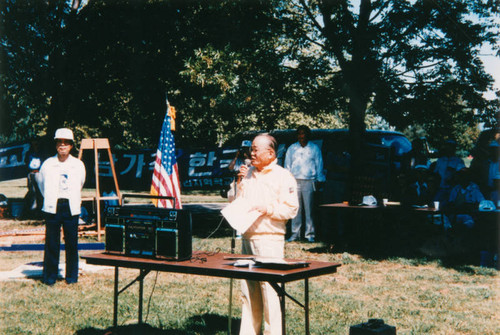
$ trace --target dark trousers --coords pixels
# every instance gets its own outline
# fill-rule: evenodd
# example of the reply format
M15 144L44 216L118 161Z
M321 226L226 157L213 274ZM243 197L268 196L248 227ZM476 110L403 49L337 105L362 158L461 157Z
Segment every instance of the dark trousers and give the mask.
M57 206L57 210L56 214L50 214L46 213L46 222L45 245L44 257L43 278L44 283L51 285L54 284L58 277L58 271L60 251L60 240L61 224L64 232L66 263L66 272L65 277L67 283L76 283L78 279L79 260L78 251L78 215L72 216L70 210L68 201L59 199Z

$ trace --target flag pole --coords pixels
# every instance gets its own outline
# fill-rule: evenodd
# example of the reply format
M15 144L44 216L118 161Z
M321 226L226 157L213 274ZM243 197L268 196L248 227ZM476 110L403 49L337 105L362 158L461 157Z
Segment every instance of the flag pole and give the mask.
M180 185L174 138L171 131L175 116L175 109L172 109L166 96L166 111L160 136L153 172L150 195L175 198L175 201L163 199L158 199L154 206L158 207L174 207L178 209L182 209Z
M228 335L231 335L232 329L232 308L233 296L232 298L233 292L233 278L230 278L230 289L229 293L228 322ZM235 239L236 231L237 230L233 229L231 241L231 254L235 254Z
M233 283L234 279L230 277L230 285L228 313L228 335L231 335L232 331L232 310L233 296L232 298L233 292ZM232 229L231 246L231 254L235 254L236 238L236 229ZM234 197L236 198L237 194L237 186L234 187L235 191ZM235 185L236 185L237 177L234 177L234 181Z

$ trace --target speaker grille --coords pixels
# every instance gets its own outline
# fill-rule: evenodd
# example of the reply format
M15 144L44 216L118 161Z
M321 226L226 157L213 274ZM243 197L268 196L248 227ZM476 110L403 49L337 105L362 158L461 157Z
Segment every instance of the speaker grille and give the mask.
M178 237L179 233L177 229L166 229L158 228L156 231L156 248L157 256L171 258L179 258Z
M107 224L105 227L105 232L106 236L105 243L105 251L112 253L124 253L124 225L113 225Z

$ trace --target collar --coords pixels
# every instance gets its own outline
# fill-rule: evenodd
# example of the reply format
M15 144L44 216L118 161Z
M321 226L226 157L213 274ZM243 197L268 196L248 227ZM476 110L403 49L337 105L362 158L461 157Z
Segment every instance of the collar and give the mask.
M255 170L260 173L267 173L273 170L274 168L277 164L277 159L276 159L271 162L271 163L266 166L260 171Z
M299 145L297 146L301 148L305 148L309 146L310 146L311 142L310 140L306 143L305 147L304 145L303 147L299 141L295 142Z

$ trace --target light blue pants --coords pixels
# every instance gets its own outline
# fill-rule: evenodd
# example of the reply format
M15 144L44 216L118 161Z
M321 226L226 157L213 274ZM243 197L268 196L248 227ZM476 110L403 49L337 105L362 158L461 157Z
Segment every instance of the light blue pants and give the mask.
M314 198L314 193L315 189L314 180L309 180L297 179L298 191L299 207L297 215L292 221L292 232L291 239L299 239L300 237L303 218L304 215L305 223L305 238L315 238L315 230L313 220L312 213Z

